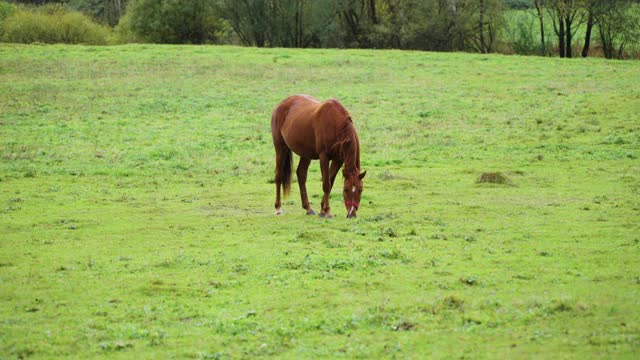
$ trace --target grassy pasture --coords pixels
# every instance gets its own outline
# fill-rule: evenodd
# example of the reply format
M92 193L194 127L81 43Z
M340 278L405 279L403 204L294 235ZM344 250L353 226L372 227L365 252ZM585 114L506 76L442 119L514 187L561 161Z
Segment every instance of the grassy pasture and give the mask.
M130 45L111 47L65 46L20 46L0 44L0 358L170 358L304 357L503 358L636 358L640 352L640 66L639 62L391 51L250 49L246 48ZM347 221L338 188L332 198L334 220L303 215L296 183L280 217L274 217L273 152L270 135L270 113L279 100L297 92L341 100L354 116L362 147L362 164L368 175L358 220ZM319 167L312 163L308 184L312 205L318 209L321 192ZM484 172L500 172L510 180L506 185L477 182Z

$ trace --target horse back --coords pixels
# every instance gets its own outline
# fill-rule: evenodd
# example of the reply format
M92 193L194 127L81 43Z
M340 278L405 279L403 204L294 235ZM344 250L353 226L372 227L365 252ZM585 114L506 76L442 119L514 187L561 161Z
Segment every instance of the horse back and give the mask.
M318 159L321 152L328 152L335 141L339 123L349 116L347 110L336 100L329 100L322 103L307 95L296 95L283 100L275 109L272 118L272 130L275 143L281 139L293 151L301 156L313 159Z

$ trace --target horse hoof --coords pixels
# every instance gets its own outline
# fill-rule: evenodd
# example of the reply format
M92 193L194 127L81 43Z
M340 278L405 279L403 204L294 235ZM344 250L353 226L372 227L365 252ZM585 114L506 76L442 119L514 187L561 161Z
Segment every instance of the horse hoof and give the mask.
M278 209L277 211L276 209L275 215L278 216L283 215L283 211L282 209Z
M313 209L309 209L306 213L308 215L316 215L316 213Z
M330 219L334 217L333 216L331 213L320 213L319 217L320 216L322 218Z

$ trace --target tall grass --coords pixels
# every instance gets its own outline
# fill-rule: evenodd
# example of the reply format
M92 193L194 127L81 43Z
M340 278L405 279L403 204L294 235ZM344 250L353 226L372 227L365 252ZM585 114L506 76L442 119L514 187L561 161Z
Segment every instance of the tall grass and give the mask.
M37 42L52 44L56 43L101 45L107 44L112 31L107 27L96 24L89 18L81 13L67 10L59 6L49 6L37 9L33 8L19 8L0 23L0 33L3 42L24 43L33 43Z

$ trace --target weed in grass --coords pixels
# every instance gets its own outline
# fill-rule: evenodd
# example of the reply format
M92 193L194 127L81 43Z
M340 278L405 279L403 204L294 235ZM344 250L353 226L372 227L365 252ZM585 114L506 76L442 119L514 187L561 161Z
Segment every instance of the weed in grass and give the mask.
M513 182L506 176L500 172L486 172L481 174L479 178L477 179L477 183L486 183L506 185L513 185Z

